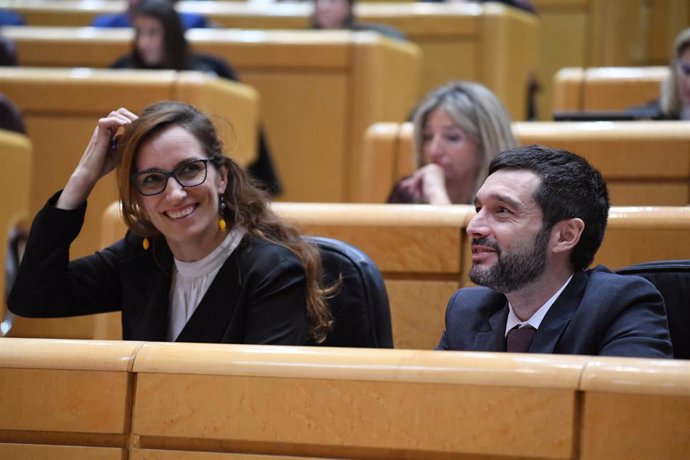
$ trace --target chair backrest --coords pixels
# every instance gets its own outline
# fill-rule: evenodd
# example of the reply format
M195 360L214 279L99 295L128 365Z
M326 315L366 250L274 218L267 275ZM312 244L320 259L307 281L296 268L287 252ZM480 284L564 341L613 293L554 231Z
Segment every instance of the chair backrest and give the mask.
M629 274L641 276L652 282L660 292L664 299L668 318L669 328L675 358L684 359L690 359L690 260L666 260L649 262L632 265L617 271L621 274Z
M392 327L388 297L381 273L372 260L361 250L345 242L330 238L309 236L307 239L318 246L321 253L325 284L329 286L341 280L339 288L329 300L329 303L333 317L333 328L322 346L341 347L393 348Z

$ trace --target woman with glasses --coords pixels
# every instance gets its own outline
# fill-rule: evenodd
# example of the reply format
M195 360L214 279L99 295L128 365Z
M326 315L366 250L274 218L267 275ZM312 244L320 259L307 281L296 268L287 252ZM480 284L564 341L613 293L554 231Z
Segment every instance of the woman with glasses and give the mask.
M63 190L52 198L34 219L24 257L7 305L15 314L32 317L59 317L122 310L123 339L132 340L304 345L324 341L330 322L321 281L319 250L306 242L270 210L267 197L235 162L224 155L216 130L208 118L192 106L176 102L161 102L147 107L139 117L123 107L100 119L86 150ZM87 198L97 181L115 168L123 216L129 230L124 239L92 255L69 262L69 244L81 231Z
M501 151L518 145L512 133L510 118L505 108L492 92L479 83L464 81L453 81L433 91L418 105L413 117L413 138L417 170L410 176L402 179L396 183L388 198L388 203L465 204L471 204L476 191L486 177L489 163Z

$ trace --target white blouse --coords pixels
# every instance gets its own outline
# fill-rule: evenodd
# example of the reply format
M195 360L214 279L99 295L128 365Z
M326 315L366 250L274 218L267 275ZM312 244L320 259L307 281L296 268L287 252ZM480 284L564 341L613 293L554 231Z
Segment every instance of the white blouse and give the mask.
M230 231L220 245L204 258L193 262L185 262L175 259L175 268L172 279L170 297L170 312L169 317L168 340L173 341L177 338L200 303L221 267L241 242L246 230L242 228L235 228Z

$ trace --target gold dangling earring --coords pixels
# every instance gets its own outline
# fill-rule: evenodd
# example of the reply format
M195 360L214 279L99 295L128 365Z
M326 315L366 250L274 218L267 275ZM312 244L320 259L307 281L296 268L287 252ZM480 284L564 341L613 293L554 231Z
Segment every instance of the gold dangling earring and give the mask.
M148 238L145 237L142 242L142 246L145 251L149 249L150 245Z
M224 211L226 206L225 204L223 194L219 195L219 216L218 227L220 231L226 231L227 227L227 225L224 216Z

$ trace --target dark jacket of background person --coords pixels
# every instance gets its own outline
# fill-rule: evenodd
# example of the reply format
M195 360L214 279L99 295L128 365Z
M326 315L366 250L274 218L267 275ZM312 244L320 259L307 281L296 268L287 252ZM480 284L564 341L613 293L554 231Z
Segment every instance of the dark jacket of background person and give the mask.
M142 238L129 232L124 239L90 256L69 262L69 245L79 233L83 222L86 204L79 209L68 211L54 207L57 195L37 215L32 226L23 261L8 302L9 309L15 314L32 317L62 317L122 310L123 340L167 341L169 298L174 260L163 237L152 239L150 250L142 249ZM251 235L245 235L238 247L224 263L205 295L176 340L181 342L276 344L307 344L308 322L306 315L304 269L299 260L290 250Z
M14 66L18 65L18 58L15 45L13 41L6 37L0 35L0 66Z
M20 109L2 93L0 93L0 129L11 131L23 134L27 133L26 129Z

